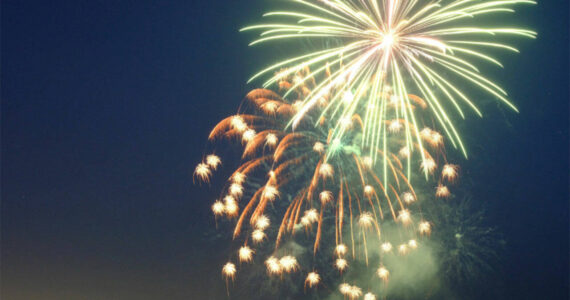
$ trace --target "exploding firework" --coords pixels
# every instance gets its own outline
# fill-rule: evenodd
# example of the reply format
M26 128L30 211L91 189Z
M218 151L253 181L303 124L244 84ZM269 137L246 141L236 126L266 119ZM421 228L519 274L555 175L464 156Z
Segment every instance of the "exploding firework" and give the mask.
M463 119L465 115L462 106L466 105L481 116L475 102L460 87L458 81L466 82L494 96L516 111L515 106L508 100L506 91L482 74L477 66L480 60L503 67L498 60L488 55L488 50L495 49L518 52L514 47L499 42L505 36L537 37L534 31L509 27L481 27L478 21L483 17L514 12L513 7L519 4L536 4L536 1L522 0L482 1L352 0L329 0L313 1L295 0L295 10L269 12L263 16L276 21L247 27L241 30L262 30L261 36L249 45L278 41L287 42L297 39L320 39L336 41L339 45L293 57L270 66L253 76L250 81L274 71L279 71L264 83L264 88L275 85L285 91L285 97L304 86L309 82L318 82L313 90L305 90L303 100L290 123L294 128L316 106L324 106L323 114L333 111L340 116L338 125L333 132L332 139L341 138L346 133L342 128L343 120L349 120L363 102L368 109L363 116L363 144L379 146L385 140L377 135L388 127L389 132L406 131L406 145L411 148L414 134L420 147L424 144L419 135L420 130L412 106L414 98L407 96L411 91L422 96L431 107L431 111L454 147L458 147L467 155L459 135L446 106L452 106ZM402 108L396 112L396 118L387 115L386 103L399 103ZM281 78L299 73L309 66L315 71L297 77L291 82L284 82ZM430 134L427 144L440 145L442 134ZM370 150L369 156L376 157L376 153ZM331 95L331 90L338 90Z
M426 214L430 216L437 227L431 236L440 268L440 276L448 287L461 294L461 290L472 289L493 276L497 270L499 265L499 254L504 248L505 243L499 231L494 227L487 225L484 210L474 206L470 197L466 196L449 202L442 203L436 206L426 206Z
M411 212L421 204L406 172L406 166L417 173L422 169L421 155L411 155L420 152L432 162L431 168L435 170L440 165L449 165L442 147L421 148L416 142L408 155L402 157L397 153L406 145L404 131L385 133L386 144L374 151L384 158L375 162L367 153L361 142L363 127L360 115L356 114L345 124L347 132L341 140L331 138L337 122L336 116L316 112L306 115L306 121L293 130L287 130L286 123L298 108L270 90L259 89L248 93L240 114L226 118L216 125L209 136L212 143L227 138L243 145L242 162L229 178L221 196L222 200L215 201L212 210L216 218L224 216L235 222L233 237L244 244L237 253L237 260L243 263L251 262L255 251L248 243L260 248L274 247L276 254L285 240L312 237L312 256L318 255L324 236L329 237L329 228L335 228L327 243L335 246L326 254L340 277L351 266L350 260L363 260L367 266L372 245L367 245L367 238L382 242L387 254L405 255L417 248L416 238L429 233L429 223L419 214ZM265 258L266 275L279 277L296 272L306 272L305 287L317 288L322 278L313 265L301 265L295 256L286 254L279 257L273 254ZM412 109L425 111L416 113L418 123L428 123L432 121L427 112L428 105L419 97L413 96L415 105ZM383 223L399 224L401 240L389 241L382 237ZM352 285L345 295L355 299L362 295L362 288ZM377 278L387 283L389 271L382 266ZM203 164L209 167L202 173L213 174L214 166L207 163L209 154ZM385 107L395 116L400 105L396 104ZM443 173L432 172L434 179L440 182L445 180ZM391 242L401 244L395 253L391 252ZM314 118L320 118L316 127L310 120ZM243 139L248 132L256 132L253 136ZM312 89L314 85L306 84L302 89ZM310 73L306 68L299 76ZM201 179L205 182L211 180L209 176ZM272 103L271 110L267 110L267 103ZM274 245L265 245L268 238ZM221 160L217 160L215 166L221 165Z
M216 219L224 217L234 224L233 239L241 245L221 271L225 279L233 281L239 268L231 261L240 261L239 269L255 260L264 262L266 277L282 279L299 275L306 289L318 289L331 273L317 268L317 261L325 259L338 277L338 291L347 299L375 299L378 290L370 291L370 286L379 283L384 289L393 276L400 275L383 258L402 259L417 250L428 236L433 236L437 221L427 219L419 206L428 199L415 191L412 179L424 177L432 185L430 200L448 201L453 198L451 187L458 179L459 167L446 161L445 141L467 154L448 107L452 107L462 118L465 104L481 116L476 104L457 82L464 81L494 96L515 110L503 89L479 72L476 59L502 65L484 51L493 48L518 52L511 46L495 41L498 36L510 35L535 38L534 31L514 28L483 28L476 24L466 26L463 22L484 15L511 12L516 4L536 4L529 0L494 1L340 0L305 1L293 0L302 10L270 12L263 16L275 18L275 22L247 27L242 30L262 30L261 37L250 44L302 38L331 40L339 45L284 60L255 74L250 81L263 76L269 77L262 87L249 93L237 114L220 121L208 136L212 144L224 139L243 145L241 162L222 189L221 198L213 202L212 211ZM223 161L210 150L194 171L194 179L208 184ZM345 277L351 268L370 268L376 283L361 286ZM293 241L310 249L308 259L292 252L282 245ZM391 234L382 233L388 226Z

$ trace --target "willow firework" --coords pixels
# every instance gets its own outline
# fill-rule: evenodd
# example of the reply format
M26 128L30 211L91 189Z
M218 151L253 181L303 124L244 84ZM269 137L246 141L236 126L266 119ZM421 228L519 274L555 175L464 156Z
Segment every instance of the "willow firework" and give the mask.
M305 288L318 288L321 279L313 265L302 266L293 255L276 255L284 240L308 235L313 237L312 255L328 255L340 278L351 264L349 260L361 260L368 264L371 245L367 245L367 238L382 241L385 255L405 255L419 246L417 241L429 234L429 220L425 220L420 213L420 200L405 171L405 164L413 165L416 174L425 169L425 161L430 162L428 173L441 186L452 183L450 175L455 179L458 167L447 162L442 140L432 141L439 138L437 130L426 126L433 123L427 104L422 98L412 95L410 107L417 117L415 121L425 129L419 138L427 143L428 147L422 147L417 143L412 143L413 149L408 148L404 131L387 131L385 146L373 150L386 158L375 163L368 153L368 148L361 143L364 125L360 115L356 113L343 122L346 134L339 138L333 138L334 129L341 116L320 112L326 108L326 98L316 110L309 111L293 132L286 124L302 107L296 102L289 102L276 93L266 89L255 89L247 95L239 114L224 119L215 126L209 137L213 145L224 139L243 145L242 162L229 178L218 200L211 206L215 218L225 217L234 223L233 238L243 244L235 256L240 263L253 262L256 251L253 247L275 247L274 255L264 258L268 276L282 276L288 273L306 272ZM197 179L208 182L222 161L217 155L209 153L195 169ZM334 227L334 251L323 253L319 251L324 230ZM400 224L400 239L389 241L381 235L384 223ZM386 103L386 116L392 117L386 123L398 122L407 127L405 119L398 119L396 111L401 110L401 102ZM297 78L312 73L308 67L294 75L280 78L283 84L290 84ZM302 98L304 91L316 88L315 82L302 85L295 94ZM381 266L377 279L387 283L389 271ZM350 297L360 297L360 287L352 286L345 294ZM391 251L392 244L399 245L397 251ZM455 172L450 174L450 165ZM421 151L422 155L413 154Z

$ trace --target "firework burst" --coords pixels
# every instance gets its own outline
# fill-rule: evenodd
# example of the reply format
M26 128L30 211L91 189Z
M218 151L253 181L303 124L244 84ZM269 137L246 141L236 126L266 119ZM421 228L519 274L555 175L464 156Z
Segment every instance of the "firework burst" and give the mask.
M264 258L267 276L280 277L299 272L306 274L305 287L316 288L322 279L313 265L302 265L296 256L285 254L279 255L278 251L285 240L312 237L312 256L319 254L325 231L334 228L333 240L326 243L335 245L331 252L322 254L330 257L330 263L341 277L351 266L350 260L368 262L372 245L367 245L367 239L380 240L387 255L406 255L418 247L416 240L429 232L429 227L417 209L421 203L405 171L405 166L412 166L418 172L423 168L420 155L410 155L402 159L396 154L405 143L405 131L394 132L387 136L386 146L375 149L385 160L374 162L362 146L363 124L359 114L354 114L341 141L331 138L339 117L314 111L305 116L307 121L298 125L295 131L288 130L286 124L299 108L276 93L265 89L256 89L247 95L240 114L226 118L216 125L209 136L212 142L227 138L243 145L242 162L228 179L219 200L215 201L212 210L216 217L224 216L235 223L233 234L235 240L243 243L235 259L242 263L253 262L253 253L262 253L250 247L262 248L275 247L273 254ZM420 149L419 144L413 143L414 153L422 151L424 156L435 163L431 166L434 179L440 182L444 180L444 172L435 172L437 161L449 166L443 148ZM403 240L391 241L399 245L396 252L391 252L392 244L382 236L382 227L384 223L399 224ZM417 104L412 109L417 111L417 122L423 126L432 120L422 99L414 96ZM351 285L344 295L355 299L362 296L361 288ZM214 164L201 163L209 175L201 180L209 181L214 172L213 165L221 165L221 159ZM383 267L381 280L388 282L387 269ZM276 108L269 112L263 107L269 101ZM308 83L299 92L311 90L316 86ZM398 105L386 107L394 117ZM266 142L269 134L274 141L270 147ZM256 132L244 142L244 136L249 132ZM314 126L310 120L319 118L318 126ZM299 77L310 72L308 68L295 77ZM281 80L294 81L293 76ZM272 245L266 245L268 240L272 241ZM430 128L432 135L437 130Z
M250 81L272 72L278 71L264 83L264 88L276 85L285 91L285 98L309 82L317 82L315 89L303 91L304 95L300 108L288 124L294 127L316 106L324 106L323 114L333 112L341 116L331 138L341 138L345 133L342 120L349 120L359 107L364 105L369 109L363 116L363 132L362 145L373 145L377 148L384 143L386 131L391 132L405 131L407 147L413 148L414 134L421 149L425 143L420 138L417 117L411 107L414 103L414 97L408 97L410 92L419 94L431 108L431 112L454 147L459 147L466 156L467 154L447 107L451 106L461 117L465 116L462 106L466 105L481 116L475 102L460 87L457 81L464 81L494 96L516 111L515 106L508 100L506 91L479 72L477 65L481 60L503 67L499 61L487 54L490 48L518 52L514 47L498 41L505 36L537 37L534 31L509 27L482 27L477 22L482 16L512 13L516 4L537 4L528 0L476 1L462 0L444 1L390 0L327 0L315 1L293 0L299 10L269 12L263 16L276 21L242 28L243 31L262 30L260 38L253 41L250 45L278 41L289 41L293 39L317 39L334 40L339 46L311 52L282 61L266 68L252 77ZM387 114L386 103L398 103L401 107L391 121ZM297 77L291 82L285 82L281 79L297 73L310 66L314 71ZM437 133L428 137L427 144L441 145L442 135ZM378 154L370 150L369 155L376 159Z
M452 185L458 180L459 166L449 163L444 146L448 143L467 154L449 111L450 106L463 118L465 104L481 116L475 102L459 86L459 81L464 81L492 95L516 110L503 89L479 72L476 62L480 60L502 65L484 51L493 48L516 51L513 47L496 41L497 37L508 35L535 38L535 32L514 28L482 28L476 24L465 26L464 20L477 20L478 16L512 12L516 4L536 4L528 0L479 1L471 0L441 1L393 0L323 0L315 2L292 0L302 11L278 11L264 14L276 22L247 27L242 30L262 30L261 37L250 44L297 39L324 39L334 41L338 46L311 52L279 62L254 75L251 80L264 76L269 78L260 89L253 90L246 97L238 113L219 122L208 136L213 146L222 138L243 146L241 162L227 181L218 200L211 207L215 218L226 217L233 225L233 238L241 246L221 270L226 283L237 275L238 267L231 261L240 261L239 268L256 260L264 261L267 276L279 278L303 274L305 288L318 289L325 273L315 267L316 256L326 256L341 282L346 271L357 265L369 265L369 249L381 254L373 260L374 279L387 286L392 271L382 263L385 256L405 256L419 248L432 231L432 221L426 219L421 210L421 203L427 200L414 190L411 179L421 172L435 191L432 195L440 201L452 199ZM223 160L210 150L194 171L194 180L209 183ZM311 241L312 262L280 248L284 242L300 238ZM359 286L342 283L337 288L347 299L375 299L376 295L364 292ZM398 228L397 238L390 240L382 233L385 225ZM335 245L326 254L322 244ZM274 249L267 257L267 249Z

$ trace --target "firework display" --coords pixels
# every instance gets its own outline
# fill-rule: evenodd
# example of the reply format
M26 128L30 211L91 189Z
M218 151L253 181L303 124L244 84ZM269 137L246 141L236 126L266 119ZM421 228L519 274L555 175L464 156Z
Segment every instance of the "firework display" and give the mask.
M535 38L536 33L528 30L505 27L493 28L480 27L480 23L471 26L472 20L487 15L515 12L512 7L517 4L536 4L528 0L494 1L464 1L374 0L346 1L334 0L310 1L294 0L300 7L300 11L278 11L267 13L263 17L276 19L275 23L268 23L246 27L241 30L262 30L261 37L249 45L275 41L308 38L334 39L340 41L340 46L290 58L266 68L252 77L250 81L283 67L288 67L264 82L264 87L274 86L284 76L294 74L308 66L314 70L288 86L280 85L287 90L285 96L310 81L325 73L329 75L312 90L304 95L301 108L290 121L293 127L334 88L338 90L326 105L323 114L332 111L341 116L340 120L348 118L358 110L360 103L364 103L367 109L363 119L364 126L362 144L379 146L384 140L381 134L388 118L384 104L390 101L400 102L402 108L396 112L398 117L407 120L403 127L408 147L413 143L412 133L416 135L417 143L422 147L423 143L419 138L420 129L410 108L413 100L408 93L418 93L430 106L430 111L454 147L460 147L463 153L467 154L447 107L451 105L463 119L464 115L462 106L466 105L481 115L474 102L457 83L469 83L489 93L516 111L515 107L506 97L506 91L478 71L477 63L482 60L502 67L500 62L484 52L494 48L508 51L519 52L516 48L496 41L506 35ZM338 126L333 133L333 138L341 137L345 131ZM386 85L390 85L393 91L388 99L385 92ZM377 154L370 150L369 155L376 158ZM342 64L337 68L330 68L337 64Z
M263 264L268 278L301 275L304 290L318 289L331 277L318 261L325 260L334 270L338 292L347 299L374 299L385 295L392 275L399 272L390 268L390 257L404 257L420 249L432 232L434 222L421 210L425 201L449 201L460 172L459 166L447 160L446 143L468 155L454 123L450 107L462 118L465 104L481 116L474 100L460 87L459 82L467 83L492 95L515 110L503 89L479 73L475 59L501 64L483 51L490 48L517 51L514 47L495 41L504 34L535 38L535 32L513 28L484 28L471 24L481 15L513 12L514 4L534 4L534 1L415 1L411 0L309 1L296 0L296 10L271 12L263 15L276 21L247 27L242 30L262 30L261 37L251 45L273 41L289 42L293 39L333 39L338 46L310 52L275 64L254 75L252 79L268 76L262 87L248 93L237 114L221 120L210 133L208 151L194 170L194 181L208 184L222 163L216 144L228 142L242 146L241 161L229 178L211 207L214 219L233 224L233 242L240 245L221 269L227 285L239 276L241 265ZM354 265L372 270L369 281L361 284L345 277ZM311 249L298 255L286 247L291 240Z
M295 130L284 130L286 123L300 108L297 102L290 103L271 90L257 89L249 93L239 114L224 119L215 126L209 137L213 143L226 139L243 146L242 162L230 177L219 199L212 204L212 213L217 218L225 218L235 223L233 235L235 241L241 241L242 245L232 260L223 267L223 274L226 279L233 279L236 272L235 263L246 264L252 262L257 248L269 247L278 252L284 240L308 236L312 238L312 254L329 256L340 277L350 266L352 260L362 260L369 265L369 251L376 252L375 246L366 240L381 241L384 255L405 255L418 247L418 240L430 234L430 221L423 218L421 212L421 202L406 173L406 166L410 165L420 179L424 169L438 184L431 193L440 197L440 189L450 184L457 175L457 167L447 162L442 138L435 129L423 127L421 139L430 145L422 150L416 142L413 149L407 149L404 130L385 131L386 146L375 149L384 159L374 162L362 146L363 124L360 116L356 113L348 120L339 120L333 116L324 115L316 108ZM296 257L290 255L272 256L256 259L265 262L267 276L281 276L296 272L306 273L305 288L318 288L320 277L313 265L300 265ZM221 160L211 152L195 169L195 179L207 183ZM428 112L428 105L419 97L410 95L414 100L411 109L417 116L418 124L434 123ZM334 227L334 251L323 253L319 250L324 230ZM389 240L382 236L384 223L398 224L400 238L396 240ZM340 121L347 131L342 139L332 139L332 131ZM375 267L379 281L388 282L390 271L381 265ZM396 102L386 104L387 116L395 116L400 104ZM346 293L349 298L359 297L361 287L352 284ZM302 96L303 90L314 88L310 83L299 89L297 96ZM308 68L293 76L301 77L311 72ZM282 84L288 84L294 77L281 79ZM390 119L385 123L406 122L400 119ZM320 118L316 127L311 120L315 118ZM423 151L424 160L419 156L418 151ZM278 230L270 230L272 226Z

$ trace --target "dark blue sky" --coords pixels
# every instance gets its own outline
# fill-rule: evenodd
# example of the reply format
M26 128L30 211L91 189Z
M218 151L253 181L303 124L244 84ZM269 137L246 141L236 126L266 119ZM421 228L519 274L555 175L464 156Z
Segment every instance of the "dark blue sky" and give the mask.
M2 1L1 18L1 117L2 133L1 272L1 299L151 299L216 299L224 294L218 267L201 263L205 258L224 257L223 251L211 251L212 222L208 208L215 193L193 186L191 175L194 165L200 160L208 132L217 120L234 112L245 93L252 87L244 84L248 77L263 65L269 54L247 48L249 37L236 30L256 19L271 4L266 1L14 1ZM501 227L510 245L505 269L508 294L513 299L563 299L568 296L568 157L568 55L568 2L544 1L532 9L522 9L521 20L540 34L536 41L520 43L521 54L505 58L505 71L495 71L496 77L508 91L522 113L516 115L494 105L485 105L486 118L468 120L463 130L470 136L471 158L461 166L474 183L474 199L485 199L490 209L490 218Z

